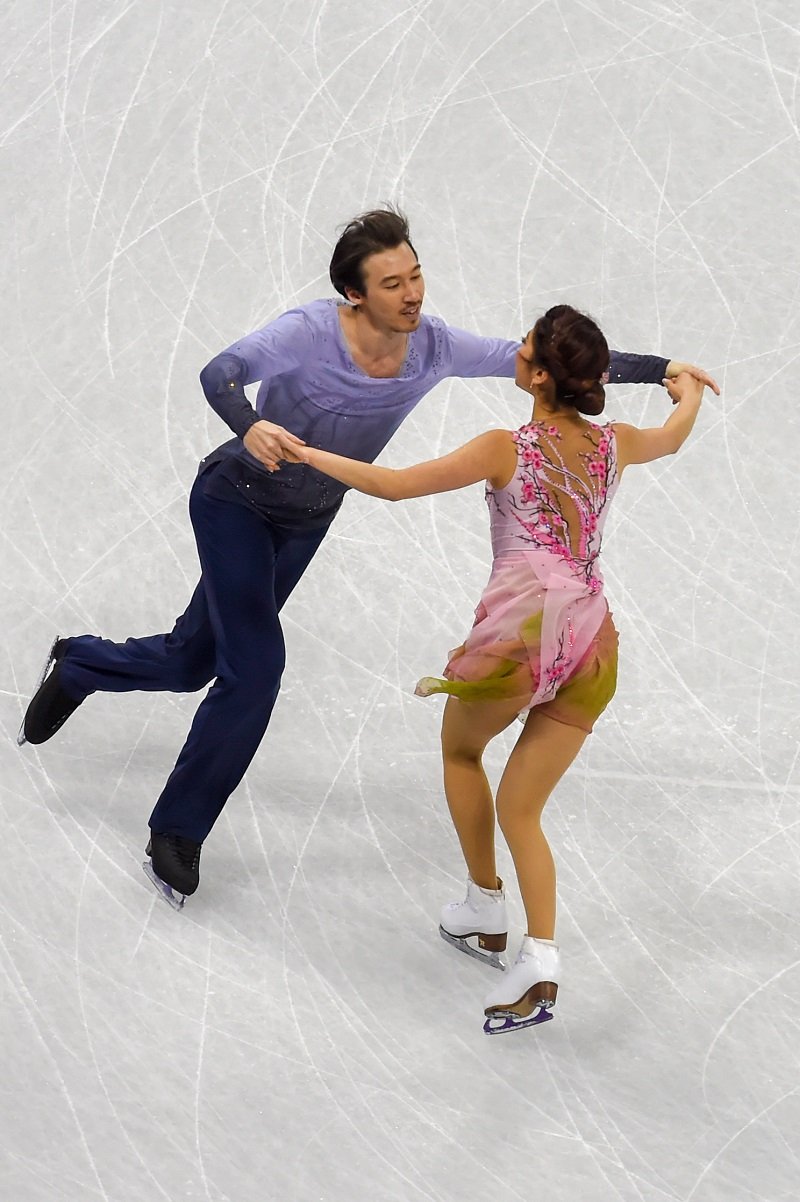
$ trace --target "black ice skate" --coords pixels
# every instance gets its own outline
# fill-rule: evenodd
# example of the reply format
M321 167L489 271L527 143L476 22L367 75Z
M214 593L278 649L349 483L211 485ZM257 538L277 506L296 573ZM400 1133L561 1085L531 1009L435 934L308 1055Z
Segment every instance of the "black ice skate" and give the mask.
M145 853L152 858L142 864L144 871L165 901L176 909L182 909L186 898L197 890L199 883L199 863L202 844L185 837L169 834L160 834L152 832Z
M52 643L17 736L17 742L19 746L29 743L35 746L44 743L56 733L82 702L71 699L60 686L61 664L66 648L66 640L57 637Z

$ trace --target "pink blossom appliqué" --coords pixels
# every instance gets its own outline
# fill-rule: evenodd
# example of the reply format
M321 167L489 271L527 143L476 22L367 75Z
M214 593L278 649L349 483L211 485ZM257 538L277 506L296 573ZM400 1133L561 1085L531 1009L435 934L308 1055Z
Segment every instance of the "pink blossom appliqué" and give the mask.
M538 447L525 447L522 454L523 462L531 466L535 472L539 470L544 466L544 457L541 451Z
M562 681L567 671L570 661L553 664L547 671L546 676L548 686L552 689L557 688Z

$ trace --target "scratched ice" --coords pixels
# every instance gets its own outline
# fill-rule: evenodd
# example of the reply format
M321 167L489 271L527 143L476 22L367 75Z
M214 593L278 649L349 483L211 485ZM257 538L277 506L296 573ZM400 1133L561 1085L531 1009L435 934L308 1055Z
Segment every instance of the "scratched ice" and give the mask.
M799 285L798 12L781 0L670 4L621 0L251 3L16 4L5 27L2 104L3 586L2 1160L0 1194L17 1202L170 1200L333 1202L522 1202L787 1202L800 1176L798 849L798 415ZM190 723L197 697L94 696L48 746L17 751L13 740L36 667L53 634L98 631L115 638L169 628L197 577L185 497L198 459L226 433L203 402L196 375L211 354L296 302L328 294L327 261L337 224L384 198L406 207L427 275L429 310L476 331L518 337L547 304L566 299L595 313L617 347L694 359L718 374L724 395L707 400L695 438L676 459L628 474L611 517L605 571L623 643L619 695L547 814L560 872L560 937L567 967L554 1023L495 1040L481 1033L485 970L436 937L438 906L462 890L462 869L440 790L437 703L411 697L414 680L437 670L467 627L490 562L481 489L393 506L352 495L284 615L290 656L281 699L261 752L204 849L202 888L179 915L156 900L141 872L147 815ZM382 458L397 465L433 456L494 425L518 425L528 412L510 383L453 381L427 397ZM666 409L660 388L610 394L609 415L658 422ZM523 912L512 887L513 942ZM496 781L506 742L488 757Z

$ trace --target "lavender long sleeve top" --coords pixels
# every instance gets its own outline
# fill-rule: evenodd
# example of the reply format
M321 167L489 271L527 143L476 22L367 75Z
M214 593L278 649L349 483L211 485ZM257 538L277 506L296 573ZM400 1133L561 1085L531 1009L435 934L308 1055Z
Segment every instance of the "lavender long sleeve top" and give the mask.
M423 314L418 328L409 335L406 359L396 377L376 379L367 375L352 361L339 318L340 302L328 298L297 307L229 347L204 368L201 379L208 401L238 437L218 448L201 463L201 474L213 464L219 465L204 485L210 495L244 502L281 526L312 528L330 523L348 488L304 464L283 464L271 474L244 447L242 439L253 423L264 418L286 428L312 446L372 463L414 407L440 380L450 377L513 377L519 342L479 336L447 325L442 319ZM611 352L610 382L660 382L666 369L667 359ZM260 381L255 409L244 394L243 386Z

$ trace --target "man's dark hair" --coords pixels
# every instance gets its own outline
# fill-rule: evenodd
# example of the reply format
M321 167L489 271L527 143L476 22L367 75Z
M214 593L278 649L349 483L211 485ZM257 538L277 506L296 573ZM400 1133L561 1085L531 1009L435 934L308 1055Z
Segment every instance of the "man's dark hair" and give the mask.
M365 290L362 267L364 259L373 254L396 248L406 242L416 257L416 252L410 239L408 221L402 211L390 206L360 214L346 225L335 246L330 263L330 278L334 288L344 297L348 288L363 294Z

